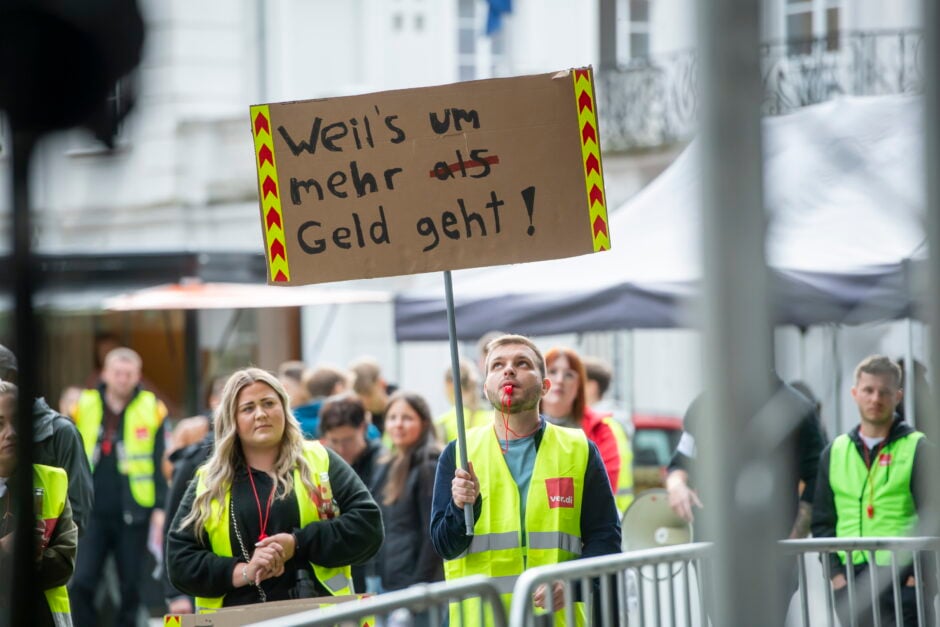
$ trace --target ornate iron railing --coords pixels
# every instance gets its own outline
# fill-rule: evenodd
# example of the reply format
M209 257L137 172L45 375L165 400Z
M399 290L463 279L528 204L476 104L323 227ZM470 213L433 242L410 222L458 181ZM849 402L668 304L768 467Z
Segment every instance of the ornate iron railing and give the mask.
M923 84L922 34L918 29L869 32L843 32L835 36L763 44L760 51L762 76L765 90L763 112L767 115L778 115L841 95L869 95L920 92ZM606 151L636 150L675 143L689 139L694 132L698 105L698 79L697 56L693 50L668 55L634 60L624 67L598 72L596 77L603 142Z

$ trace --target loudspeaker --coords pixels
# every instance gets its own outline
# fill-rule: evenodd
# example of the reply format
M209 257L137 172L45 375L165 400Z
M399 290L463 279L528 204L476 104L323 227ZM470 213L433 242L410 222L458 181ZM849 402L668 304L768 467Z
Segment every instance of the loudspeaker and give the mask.
M624 552L688 543L692 541L692 526L673 512L669 505L667 491L663 489L651 489L645 491L633 501L624 514L621 522L622 532L622 548Z

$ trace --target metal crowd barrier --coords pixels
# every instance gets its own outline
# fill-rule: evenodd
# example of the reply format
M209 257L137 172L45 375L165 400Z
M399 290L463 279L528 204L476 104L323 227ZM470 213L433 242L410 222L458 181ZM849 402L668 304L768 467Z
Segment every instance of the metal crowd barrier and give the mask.
M713 543L692 543L577 560L527 570L516 580L508 621L495 583L480 575L456 581L422 585L353 602L257 623L255 627L310 627L359 624L358 620L374 616L381 627L444 624L450 603L472 598L480 598L480 615L467 617L453 627L491 624L495 627L539 627L552 624L551 615L534 606L532 599L539 586L562 582L565 604L556 614L568 626L580 624L576 614L583 610L587 625L598 627L709 627L710 597L707 574L714 549ZM798 609L787 623L790 627L855 627L861 623L875 626L904 624L901 599L903 568L912 567L918 624L924 627L933 616L936 576L940 571L940 537L907 538L829 538L780 541L778 559L795 559L797 585L786 589L796 591ZM827 556L840 550L852 555L862 552L874 564L877 552L890 552L890 565L863 571L861 576L846 568L847 583L844 595L851 610L845 624L839 622L836 608L837 598L830 584L832 573ZM883 596L890 592L894 607L893 616L882 615ZM493 620L488 624L483 615L489 607ZM780 585L792 586L793 580Z
M830 583L833 573L827 556L842 551L849 553L845 561L851 562L854 554L860 552L865 554L869 563L875 563L877 551L890 551L890 566L865 569L860 577L856 575L853 568L846 568L846 591L850 624L841 627L854 627L861 622L879 627L884 624L904 625L901 600L902 594L901 569L912 563L915 582L914 589L918 626L928 625L927 618L932 612L936 590L936 575L940 570L940 538L931 537L891 538L827 538L780 541L782 554L796 556L799 580L799 598L801 625L805 627L821 624L818 608L812 607L810 600L811 583L807 568L807 557L811 556L811 564L817 568L820 560L823 573L820 594L825 600L825 624L829 627L838 627L835 594ZM882 616L882 596L890 589L895 616Z
M507 627L506 617L499 591L490 579L481 575L477 575L450 582L417 585L404 589L337 605L255 623L249 627L322 627L338 625L359 625L362 618L375 617L378 624L387 626L420 624L413 621L415 614L426 614L426 624L434 626L443 624L448 615L449 603L474 598L480 598L480 616L467 620L468 625L484 625L483 613L488 609L492 611L492 627Z
M561 581L564 587L564 607L560 611L565 619L565 625L576 625L575 584L579 586L587 624L602 627L641 625L671 626L678 625L707 625L704 578L698 576L706 566L712 550L711 543L693 543L662 548L650 549L577 560L530 569L522 574L515 585L509 623L514 627L527 627L545 624L545 615L533 606L532 598L539 586Z

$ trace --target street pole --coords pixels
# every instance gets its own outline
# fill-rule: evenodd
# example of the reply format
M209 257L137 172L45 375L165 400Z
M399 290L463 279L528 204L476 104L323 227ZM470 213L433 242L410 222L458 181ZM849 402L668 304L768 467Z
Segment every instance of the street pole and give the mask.
M704 257L703 296L703 373L705 410L698 457L706 538L717 543L714 582L714 625L783 625L785 609L780 601L783 584L777 581L776 541L786 536L776 530L781 527L782 503L775 499L781 471L774 461L779 451L769 447L755 426L771 395L773 359L769 277L763 252L766 223L763 206L760 107L763 92L759 63L760 24L759 3L752 0L711 0L698 3L702 98L700 123Z
M924 120L926 134L925 177L927 188L927 218L928 264L926 298L927 318L929 326L928 339L928 348L931 366L928 373L933 393L933 406L929 408L928 414L918 421L918 428L935 444L940 443L940 357L940 290L936 289L940 276L940 185L936 173L940 167L940 120L936 119L940 111L940 8L936 0L923 0L924 43ZM932 507L926 519L925 534L940 535L940 482L936 481L940 467L936 455L929 455L925 472L925 484L930 486ZM911 377L914 373L910 371L906 376Z
M14 123L12 152L13 262L13 288L15 300L14 329L14 348L18 363L18 398L15 425L17 436L16 450L18 471L14 477L15 511L21 513L16 517L10 625L32 625L36 616L35 537L34 531L37 512L33 512L33 441L34 437L32 408L36 388L37 367L42 348L39 327L34 317L33 300L36 282L39 278L31 254L32 233L29 194L29 165L37 137L30 131L18 130Z

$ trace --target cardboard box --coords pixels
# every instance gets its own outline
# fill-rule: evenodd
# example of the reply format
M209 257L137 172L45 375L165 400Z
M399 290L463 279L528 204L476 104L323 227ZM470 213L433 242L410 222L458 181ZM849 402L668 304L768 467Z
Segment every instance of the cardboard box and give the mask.
M165 615L164 620L164 627L239 627L243 625L311 610L328 605L332 605L364 598L371 595L346 595L342 596L321 597L280 601L261 603L225 608L213 613L188 615Z
M580 68L539 75L494 79L336 98L256 105L250 109L259 192L261 226L271 285L294 285L407 274L568 257L610 249L592 70Z

